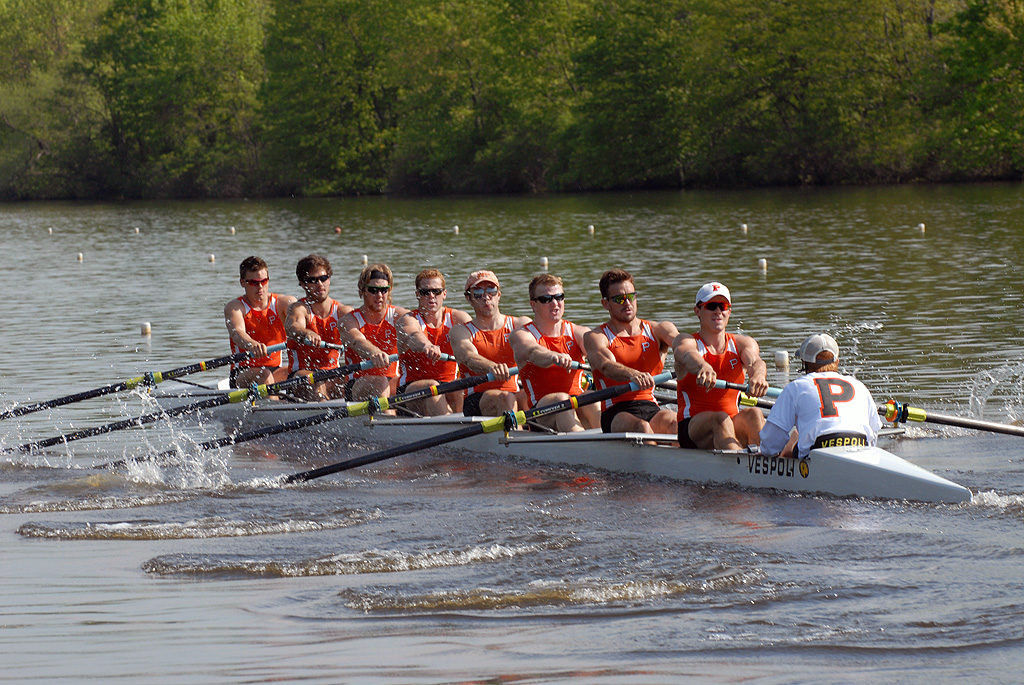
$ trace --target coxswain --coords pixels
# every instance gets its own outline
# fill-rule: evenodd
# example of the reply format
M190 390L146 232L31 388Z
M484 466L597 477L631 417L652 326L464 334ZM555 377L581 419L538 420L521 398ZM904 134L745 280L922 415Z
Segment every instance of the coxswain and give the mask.
M839 347L834 338L824 332L810 336L803 341L797 353L802 363L804 375L786 385L774 404L760 433L760 446L763 453L774 456L778 454L801 458L807 456L811 449L848 445L875 445L881 424L877 408L869 390L856 378L838 373Z

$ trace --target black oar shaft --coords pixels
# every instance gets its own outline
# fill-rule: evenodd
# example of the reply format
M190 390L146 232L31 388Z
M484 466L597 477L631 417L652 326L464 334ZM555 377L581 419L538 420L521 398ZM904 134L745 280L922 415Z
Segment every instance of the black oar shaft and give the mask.
M148 424L163 418L167 418L250 399L253 391L249 389L240 389L233 392L221 395L194 403L160 411L66 434L32 442L13 448L6 448L4 452L16 451L25 452L128 428ZM317 371L307 375L298 376L273 384L257 387L257 393L262 396L273 394L285 389L304 383L314 384L340 376L344 376L365 367L366 363L360 362L333 369Z
M49 408L53 408L126 390L156 384L163 381L219 367L228 364L243 361L254 356L253 352L240 352L234 354L190 364L163 372L151 373L93 389L79 392L42 402L19 406L0 413L0 420L20 416Z
M303 482L342 471L400 456L409 452L426 449L483 433L482 422L458 430L425 438L416 442L397 446L319 468L293 474L285 478L284 483Z
M297 473L284 478L285 483L302 482L376 462L485 433L500 430L512 421L521 425L532 419L572 409L608 399L638 388L634 383L628 383L590 392L558 402L514 413L510 416L501 416L483 420L461 429L423 439L415 442L397 446L315 469ZM655 383L674 377L674 372L666 372L655 377Z

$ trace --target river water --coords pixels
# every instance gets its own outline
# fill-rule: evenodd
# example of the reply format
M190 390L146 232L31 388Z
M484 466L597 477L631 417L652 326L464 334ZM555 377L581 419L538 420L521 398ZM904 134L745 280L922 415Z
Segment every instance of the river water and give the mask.
M983 680L1016 683L1024 666L1024 439L918 423L885 447L974 491L969 505L933 505L750 492L506 461L445 448L412 455L294 487L277 487L275 477L356 454L366 446L326 444L299 435L211 452L189 450L194 441L221 433L215 421L122 431L38 453L0 457L0 512L3 681L240 682L562 682L609 683ZM502 279L505 312L528 314L526 285L544 259L566 282L568 318L591 325L603 320L596 283L605 268L624 267L636 275L641 315L693 329L692 297L703 281L722 280L734 293L733 327L758 338L776 386L790 378L771 364L774 351L792 351L809 332L827 330L841 343L843 369L860 377L880 401L892 397L935 411L1015 424L1024 416L1024 186L986 185L748 192L612 194L534 198L359 199L99 204L38 203L0 206L0 289L4 302L0 405L37 401L227 354L221 307L239 293L237 263L254 252L270 262L273 289L298 295L293 264L310 251L325 253L334 264L333 296L352 303L362 256L389 263L396 273L396 303L412 306L413 274L430 265L448 273L454 297L469 270L491 267ZM90 400L1 422L0 446L5 447L140 413L153 406L148 398L127 394ZM157 453L176 444L183 450L178 460L122 471L93 468L111 459Z

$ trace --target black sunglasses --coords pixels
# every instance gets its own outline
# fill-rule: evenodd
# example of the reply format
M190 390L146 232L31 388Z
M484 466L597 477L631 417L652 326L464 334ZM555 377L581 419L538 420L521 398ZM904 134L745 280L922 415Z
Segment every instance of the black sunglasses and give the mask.
M319 276L307 276L303 278L303 283L307 284L320 283L325 282L331 278L331 276L327 274Z
M390 290L390 286L381 286L367 285L365 288L366 292L373 294L382 294L386 293Z
M418 296L425 297L429 295L433 295L438 296L442 294L445 290L444 288L418 288L417 291Z
M534 301L536 301L542 304L547 304L553 301L563 301L565 297L565 293L558 293L556 294L542 295L531 298Z

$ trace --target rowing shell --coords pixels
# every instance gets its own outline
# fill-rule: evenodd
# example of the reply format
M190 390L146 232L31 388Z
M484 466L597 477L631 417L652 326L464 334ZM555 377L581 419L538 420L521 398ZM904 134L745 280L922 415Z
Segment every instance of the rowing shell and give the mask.
M458 449L501 456L514 456L540 462L626 473L637 473L706 485L719 485L797 493L945 503L970 502L970 490L907 461L879 447L854 446L814 449L806 458L773 457L745 451L681 449L670 445L677 436L665 434L619 433L606 434L597 429L574 433L551 434L517 431L506 434L480 434L452 444ZM304 430L307 437L312 430L321 436L374 444L403 444L448 432L485 419L457 414L439 417L401 418L386 416L349 418L332 421ZM266 402L246 409L235 405L215 409L215 415L231 430L246 430L301 418L346 405L342 400L313 403ZM167 406L175 405L175 397L166 394L158 399ZM192 393L188 398L192 402L200 397Z

